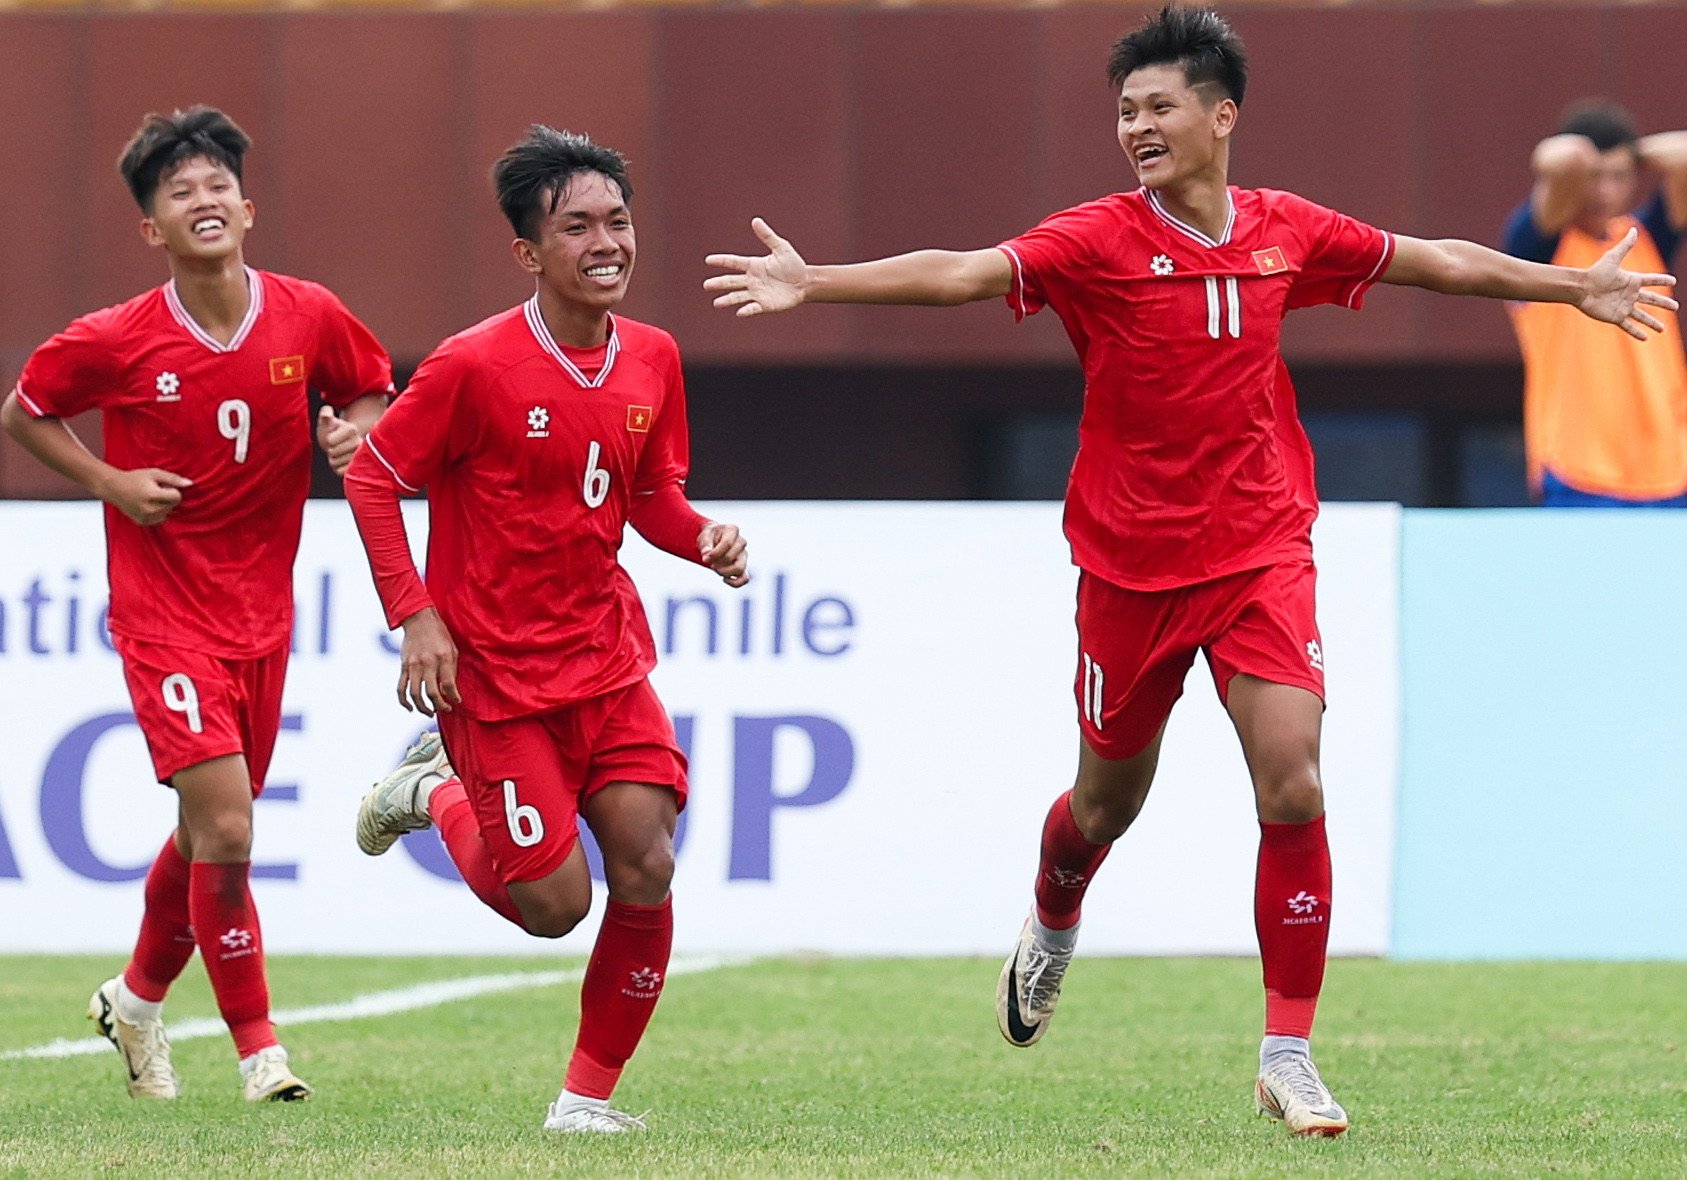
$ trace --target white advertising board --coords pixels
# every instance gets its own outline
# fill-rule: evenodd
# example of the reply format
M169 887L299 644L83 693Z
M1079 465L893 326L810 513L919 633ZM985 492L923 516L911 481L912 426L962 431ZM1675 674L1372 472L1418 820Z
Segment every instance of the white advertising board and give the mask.
M692 754L692 801L684 819L675 890L679 950L931 954L1004 952L1028 908L1041 819L1075 767L1073 584L1056 504L746 503L706 505L711 515L740 523L751 543L753 584L733 592L704 571L629 540L624 559L643 592L663 662L654 680ZM174 820L172 793L156 784L102 625L106 592L99 510L92 504L0 504L0 951L126 951L134 937L145 869ZM361 856L351 838L357 799L398 758L421 724L394 701L397 663L346 506L312 502L296 572L298 615L282 733L256 820L255 883L268 947L275 952L550 952L482 907L453 876L432 833L411 837L379 861ZM1337 879L1331 950L1374 955L1388 950L1398 736L1398 510L1388 506L1330 506L1319 526L1320 606L1330 697L1323 756ZM1114 852L1085 904L1087 953L1251 953L1255 825L1246 773L1231 729L1199 664L1172 722L1159 777L1143 816ZM591 919L562 945L583 952L597 926ZM426 510L409 504L413 536L423 535Z

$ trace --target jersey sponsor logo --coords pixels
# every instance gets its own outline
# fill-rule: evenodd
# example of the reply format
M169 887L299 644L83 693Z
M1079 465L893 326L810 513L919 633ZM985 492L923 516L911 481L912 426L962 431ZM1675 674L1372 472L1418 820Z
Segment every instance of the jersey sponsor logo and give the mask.
M1280 247L1273 246L1264 250L1254 251L1251 256L1261 275L1271 275L1283 272L1288 269L1286 259Z
M159 374L155 380L155 386L158 402L179 402L181 398L180 388L181 384L179 376L174 371L164 371Z
M534 406L527 414L527 423L529 427L526 438L544 438L548 436L549 411L541 406Z
M1172 274L1175 269L1175 264L1169 256L1164 254L1158 254L1150 261L1150 267L1154 275L1164 277Z
M1323 657L1320 644L1314 639L1306 644L1306 651L1310 666L1318 671L1324 671Z
M304 358L300 356L289 356L269 359L270 377L272 384L288 384L304 380Z
M628 405L627 410L627 419L626 428L629 432L640 433L648 433L653 419L653 406Z

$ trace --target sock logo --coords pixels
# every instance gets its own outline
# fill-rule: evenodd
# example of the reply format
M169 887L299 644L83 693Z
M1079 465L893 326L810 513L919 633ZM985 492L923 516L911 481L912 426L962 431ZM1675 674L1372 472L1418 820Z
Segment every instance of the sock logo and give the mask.
M1056 886L1069 889L1074 889L1083 886L1088 880L1087 874L1058 867L1051 867L1048 871L1047 876Z
M218 937L218 941L227 948L227 952L219 957L225 960L255 953L255 940L253 934L248 930L231 926L230 929Z
M635 999L654 999L659 992L663 981L663 973L653 968L645 967L629 973L629 986L623 987L622 994Z
M1284 925L1317 924L1324 920L1322 915L1315 913L1321 904L1319 898L1303 890L1287 900L1288 907L1293 914L1302 916L1284 919Z

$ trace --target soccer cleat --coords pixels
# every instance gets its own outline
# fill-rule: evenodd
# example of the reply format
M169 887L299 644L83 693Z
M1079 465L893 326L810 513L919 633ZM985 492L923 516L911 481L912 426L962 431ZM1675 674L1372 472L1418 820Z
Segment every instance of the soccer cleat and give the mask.
M90 999L87 1014L101 1034L114 1045L124 1060L128 1074L128 1092L132 1097L168 1100L180 1095L180 1083L172 1068L170 1046L161 1020L155 1019L132 1023L120 1019L117 1012L118 977L114 977L101 985Z
M309 1099L313 1092L310 1086L293 1074L289 1067L287 1050L279 1045L274 1045L259 1051L241 1065L244 1099L253 1102L289 1102Z
M1064 975L1072 959L1073 949L1048 948L1036 940L1032 921L1028 917L1013 953L1005 963L999 979L996 1004L999 1028L1005 1039L1015 1047L1030 1047L1043 1037L1059 996Z
M1272 1119L1282 1121L1287 1129L1296 1135L1332 1137L1340 1135L1349 1128L1347 1113L1333 1098L1309 1057L1296 1053L1273 1058L1262 1070L1256 1082L1256 1101L1259 1112Z
M424 734L410 749L399 765L365 794L359 806L356 837L359 848L368 856L382 855L405 833L422 830L431 825L426 805L433 790L454 775L438 733L430 731Z
M549 1105L543 1127L546 1131L600 1133L619 1133L647 1130L646 1125L641 1116L634 1116L603 1106L573 1106L564 1108L560 1099Z

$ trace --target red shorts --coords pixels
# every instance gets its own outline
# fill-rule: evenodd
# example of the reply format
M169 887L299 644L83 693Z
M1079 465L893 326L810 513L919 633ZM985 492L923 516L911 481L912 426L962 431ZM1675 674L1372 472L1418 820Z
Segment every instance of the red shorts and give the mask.
M563 863L578 840L577 817L583 800L613 782L630 782L672 787L682 810L687 796L687 763L668 715L647 679L621 689L541 714L502 721L479 721L456 711L438 715L441 736L474 810L500 879L506 883L531 881L546 877Z
M282 714L282 694L290 650L285 645L269 655L253 659L233 659L113 635L138 723L146 740L159 782L166 783L178 772L214 758L244 753L254 797L261 792L276 742Z
M1081 572L1078 590L1079 659L1075 687L1082 733L1092 748L1106 759L1124 759L1144 750L1167 720L1197 651L1205 652L1221 701L1226 699L1230 679L1241 672L1275 683L1304 688L1324 699L1323 649L1315 618L1315 567L1308 561L1251 570L1167 591L1134 591Z

